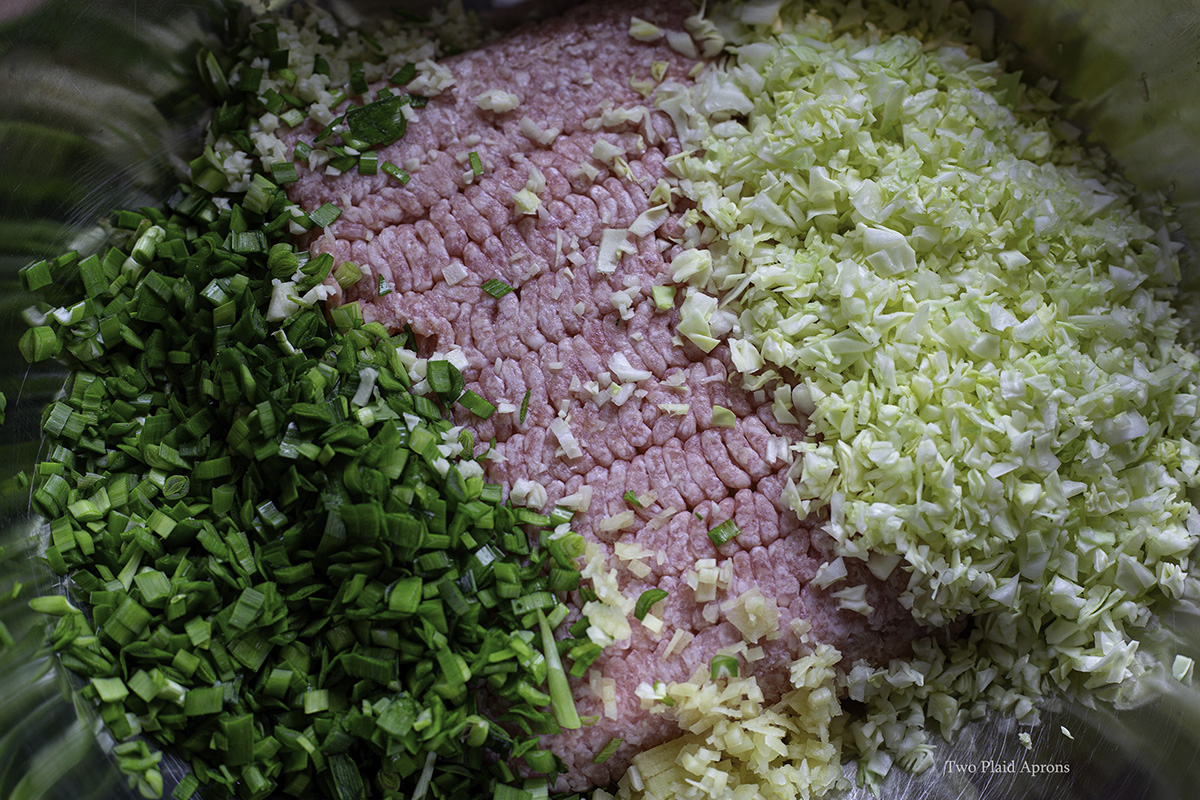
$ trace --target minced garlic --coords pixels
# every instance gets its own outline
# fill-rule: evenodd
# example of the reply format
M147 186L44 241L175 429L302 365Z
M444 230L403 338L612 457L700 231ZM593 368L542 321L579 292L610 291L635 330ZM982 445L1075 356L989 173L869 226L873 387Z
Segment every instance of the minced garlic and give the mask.
M755 642L779 629L779 610L774 598L765 597L756 585L721 605L721 609L727 618L741 633L745 642Z
M834 667L840 659L837 649L821 644L810 654L795 660L788 674L793 688L777 703L768 707L754 677L711 680L699 672L692 682L648 687L639 696L646 703L679 721L683 736L637 755L618 787L617 800L652 800L750 798L814 798L842 785L840 739L831 728L841 711L834 689Z

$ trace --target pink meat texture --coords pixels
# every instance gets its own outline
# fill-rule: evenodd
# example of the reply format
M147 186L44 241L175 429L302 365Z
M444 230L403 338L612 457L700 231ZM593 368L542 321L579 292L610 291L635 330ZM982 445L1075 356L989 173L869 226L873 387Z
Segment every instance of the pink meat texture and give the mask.
M678 735L670 719L643 709L634 691L642 682L687 680L720 649L742 639L736 626L695 599L685 577L699 558L733 562L733 585L717 595L717 605L755 586L779 607L780 636L760 640L763 656L740 667L777 697L800 644L788 625L795 617L809 621L815 638L838 646L846 660L882 661L902 653L919 630L895 600L903 584L878 582L856 561L848 579L823 590L810 582L819 566L833 556L817 520L799 521L780 497L789 467L771 439L799 440L804 428L776 422L768 395L743 391L724 344L707 354L675 336L678 312L656 310L650 287L671 283L670 261L679 251L681 201L656 233L639 238L610 275L595 269L603 231L628 226L652 205L649 196L679 149L668 116L655 113L652 136L640 122L613 128L585 124L605 107L636 108L650 102L630 86L630 78L648 79L653 61L667 62L667 79L686 82L695 61L658 42L637 42L628 35L631 15L679 31L691 6L660 0L591 4L446 62L456 82L415 114L403 139L381 152L380 159L414 166L407 186L387 176L303 174L290 195L307 211L331 201L344 209L340 219L310 242L314 250L362 265L366 277L341 299L362 301L365 317L397 329L410 324L425 354L459 349L465 354L467 387L494 403L518 407L529 390L528 415L503 410L484 422L462 411L459 420L504 457L486 465L487 480L510 487L520 478L544 484L549 507L586 484L595 491L590 508L572 527L606 551L628 598L658 586L670 594L655 610L665 623L658 636L631 617L633 636L610 647L592 668L616 682L617 713L611 718L586 678L572 682L580 715L599 715L598 723L548 740L570 769L568 786L605 785L620 778L634 753ZM600 380L617 352L651 375L625 403L597 405L581 384ZM628 528L603 533L600 522L630 508L625 492L657 496ZM537 167L545 181L539 213L523 214L513 200ZM649 573L640 579L612 552L616 542L636 542L648 552ZM827 593L865 583L870 616L843 609ZM476 96L498 88L520 97L517 109L501 113L479 108ZM549 428L562 408L583 455L569 458ZM592 157L599 138L625 149L628 174ZM741 536L715 549L706 532L732 517ZM526 115L542 129L562 130L546 145L519 130ZM625 742L605 764L592 764L593 756L615 735ZM497 301L480 288L493 277L517 288ZM611 296L632 286L632 315L623 320ZM677 628L695 635L686 649L662 656ZM468 180L464 155L473 149L483 161L484 175ZM713 405L733 410L733 427L713 427ZM379 274L392 283L394 292L376 297ZM659 528L646 523L667 509L676 509ZM687 403L687 414L671 414L659 405ZM684 375L682 389L664 383L679 372ZM586 162L600 172L593 180L580 166ZM568 601L577 609L583 602L574 591Z

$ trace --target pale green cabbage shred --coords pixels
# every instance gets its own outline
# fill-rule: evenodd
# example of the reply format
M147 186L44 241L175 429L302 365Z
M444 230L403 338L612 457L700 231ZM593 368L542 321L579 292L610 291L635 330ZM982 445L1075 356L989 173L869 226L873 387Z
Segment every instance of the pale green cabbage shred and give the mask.
M723 6L694 27L726 40L728 59L689 86L665 84L656 100L674 121L686 151L671 161L682 195L696 204L683 218L692 247L674 261L685 290L679 334L708 351L724 340L748 388L775 391L777 414L809 421L786 497L798 515L825 512L842 557L895 556L910 579L900 601L931 627L974 614L970 636L944 646L918 641L913 659L878 668L859 663L844 680L851 699L867 702L868 719L849 726L865 780L874 783L897 757L907 769L932 764L923 724L932 722L946 735L989 706L1034 722L1038 702L1055 686L1116 702L1127 696L1139 676L1164 667L1139 646L1167 601L1197 592L1191 569L1200 520L1189 496L1200 468L1200 359L1176 341L1181 324L1168 303L1180 266L1166 228L1133 210L1132 189L1114 177L1101 154L1080 144L1072 126L1054 122L1055 103L963 45L971 14L964 6L935 3L901 7L820 2Z

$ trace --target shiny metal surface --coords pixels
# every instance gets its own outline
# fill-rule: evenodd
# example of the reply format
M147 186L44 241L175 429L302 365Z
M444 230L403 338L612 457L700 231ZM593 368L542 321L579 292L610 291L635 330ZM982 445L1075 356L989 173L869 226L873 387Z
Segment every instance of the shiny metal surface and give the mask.
M45 652L43 622L27 608L27 598L45 590L50 576L37 560L39 537L29 510L28 492L14 481L18 471L31 473L39 448L40 411L61 386L64 373L53 367L28 368L15 347L24 326L21 315L32 299L21 291L16 270L35 258L63 249L113 205L140 205L158 199L168 184L170 158L194 138L199 107L196 95L169 95L182 84L190 58L215 17L215 4L24 0L0 3L0 229L0 390L10 399L6 424L0 428L0 575L0 615L17 642L0 653L0 797L13 800L54 799L104 800L134 796L108 757L95 715L72 700L71 681Z
M990 4L1000 12L996 35L1017 42L1024 51L1022 66L1034 74L1058 78L1065 97L1074 101L1070 115L1088 125L1120 163L1127 176L1143 189L1172 192L1182 222L1195 238L1200 238L1200 107L1195 94L1200 82L1200 4L1187 0L1122 1L1056 0L997 0Z
M112 207L142 205L163 197L174 165L195 139L201 107L195 94L185 90L188 67L199 42L213 38L219 17L219 0L0 0L0 358L0 389L9 398L8 419L0 434L0 617L18 641L0 652L0 797L15 800L114 800L134 797L105 753L107 742L91 712L72 701L71 678L61 673L44 649L42 625L26 607L26 599L51 585L39 562L37 528L16 473L31 470L38 454L40 411L61 385L62 373L53 367L29 368L15 351L29 297L21 291L16 272L22 265L85 238L99 216ZM993 36L1020 44L1028 71L1060 78L1075 117L1106 143L1128 176L1146 190L1170 192L1185 233L1200 243L1200 10L1194 0L997 0L998 16L979 15L978 35L985 45ZM1167 678L1134 708L1118 712L1067 705L1046 714L1027 753L1011 723L987 719L971 725L957 742L937 749L934 768L920 776L895 775L884 796L933 800L1035 798L1062 800L1190 800L1200 793L1200 694ZM1166 619L1156 647L1200 659L1200 611L1187 604ZM1021 767L1035 763L1058 771L1035 777Z
M27 367L15 348L31 298L22 292L16 271L30 260L70 247L109 208L156 202L169 184L171 157L182 155L196 136L201 108L195 93L171 94L184 85L194 51L213 28L218 3L74 2L70 0L0 1L0 226L0 389L9 399L7 421L0 429L0 588L0 616L17 642L0 653L0 797L12 800L54 799L105 800L134 797L111 761L95 714L72 699L72 678L59 669L43 647L43 622L26 606L27 598L45 590L51 576L38 562L38 527L30 515L28 493L13 478L20 470L31 474L39 448L40 411L61 386L64 372L52 366Z

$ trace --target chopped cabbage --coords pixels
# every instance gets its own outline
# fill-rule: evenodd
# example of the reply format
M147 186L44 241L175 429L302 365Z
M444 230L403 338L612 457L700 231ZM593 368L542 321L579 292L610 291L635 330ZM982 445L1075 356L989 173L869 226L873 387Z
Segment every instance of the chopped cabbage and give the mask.
M1131 188L1110 175L1106 161L1045 115L1057 107L1048 97L947 39L893 33L910 15L892 5L825 2L724 5L688 27L725 43L731 58L705 71L692 87L666 82L655 97L675 124L686 151L670 160L681 196L695 204L682 221L706 231L707 250L685 249L671 262L676 282L686 285L677 332L708 353L724 339L749 389L782 378L793 390L777 393L777 415L805 415L811 437L800 443L785 497L801 517L825 508L840 557L866 560L879 576L901 569L910 577L901 601L918 619L937 627L968 613L978 621L963 641L918 643L916 657L881 668L859 665L843 681L851 696L866 703L870 719L851 725L865 781L874 784L895 758L912 769L931 765L922 729L927 719L949 734L986 704L1033 722L1038 699L1053 687L1081 690L1089 697L1119 701L1154 664L1142 641L1158 610L1193 587L1192 558L1200 538L1200 516L1187 495L1200 485L1200 359L1178 341L1182 323L1168 303L1180 272L1177 249L1152 211L1135 211ZM843 606L869 614L865 598L845 589L836 593ZM962 34L969 16L952 6L941 24Z
M596 271L603 273L611 273L615 272L617 264L624 252L623 247L626 242L628 230L619 228L617 229L606 229L602 234L597 259Z
M630 37L636 40L646 42L651 42L663 37L664 31L655 24L635 16L631 18L629 33Z

